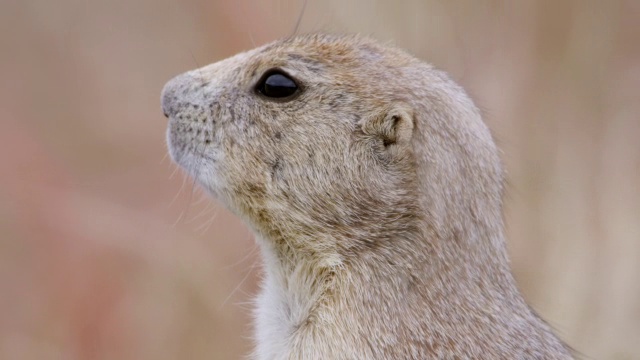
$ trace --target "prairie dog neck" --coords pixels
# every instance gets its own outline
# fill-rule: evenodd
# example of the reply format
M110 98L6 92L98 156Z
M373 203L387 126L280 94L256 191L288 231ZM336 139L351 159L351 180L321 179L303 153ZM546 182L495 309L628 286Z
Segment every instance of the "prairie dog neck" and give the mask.
M528 337L538 336L540 341L551 335L546 327L529 309L520 297L509 270L498 261L484 257L465 256L456 248L446 248L451 242L463 240L410 237L403 239L391 239L394 248L380 248L362 252L355 258L345 259L340 263L322 265L314 260L304 259L283 263L274 249L264 249L265 261L265 280L257 304L257 359L299 358L401 358L410 354L419 358L446 358L452 354L465 354L471 358L491 354L497 359L504 355L501 348L518 346L523 327L529 330ZM494 323L488 332L483 319L489 316ZM536 350L523 348L513 354L523 354ZM371 337L374 332L376 336L372 344L361 340ZM400 343L408 347L400 353L397 348ZM440 341L449 344L450 348L440 347ZM307 347L311 341L314 345L313 352ZM485 344L481 349L477 345L478 340Z
M256 359L571 359L570 351L528 307L516 287L509 268L503 233L502 198L504 175L497 148L479 112L465 92L444 73L398 49L361 37L315 34L278 41L176 77L165 86L162 97L163 110L170 119L167 135L171 156L222 203L245 220L254 230L264 258L265 281L257 301Z

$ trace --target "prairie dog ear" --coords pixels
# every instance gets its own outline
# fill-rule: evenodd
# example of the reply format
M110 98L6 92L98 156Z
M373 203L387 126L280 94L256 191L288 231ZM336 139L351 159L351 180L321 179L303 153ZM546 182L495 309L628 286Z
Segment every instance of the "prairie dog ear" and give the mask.
M414 124L413 110L404 104L393 104L374 115L361 121L362 130L365 134L378 137L385 150L396 152L401 151L408 148L413 134Z

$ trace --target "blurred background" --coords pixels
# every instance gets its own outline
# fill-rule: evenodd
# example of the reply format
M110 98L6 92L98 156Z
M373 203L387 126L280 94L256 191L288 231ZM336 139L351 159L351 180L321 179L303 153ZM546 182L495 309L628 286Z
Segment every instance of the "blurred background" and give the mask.
M206 197L166 156L165 121L158 102L163 84L173 76L292 33L303 6L301 0L108 0L1 0L0 15L0 359L238 359L251 350L251 303L260 274L259 255L251 234L240 221ZM514 1L308 1L299 31L359 32L394 43L449 72L476 99L499 142L508 171L509 185L505 208L513 269L526 298L569 344L591 359L640 359L640 1Z

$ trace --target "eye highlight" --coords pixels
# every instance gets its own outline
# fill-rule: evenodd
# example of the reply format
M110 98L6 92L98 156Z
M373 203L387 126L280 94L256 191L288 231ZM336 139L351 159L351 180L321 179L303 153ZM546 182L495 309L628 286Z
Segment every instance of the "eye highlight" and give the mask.
M295 94L299 88L295 81L287 74L279 70L273 70L267 72L258 83L256 86L256 90L261 94L268 98L281 99L289 97Z

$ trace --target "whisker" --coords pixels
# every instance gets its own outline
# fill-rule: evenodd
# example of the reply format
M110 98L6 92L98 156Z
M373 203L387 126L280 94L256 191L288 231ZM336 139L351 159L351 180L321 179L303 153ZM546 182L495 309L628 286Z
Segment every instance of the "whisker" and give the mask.
M303 3L300 13L298 17L294 28L292 34L288 37L291 38L297 35L307 6L308 0L304 0Z
M256 48L256 43L254 40L251 30L253 24L247 23L245 25L247 29L247 33L251 42L254 48L255 46ZM247 4L246 2L242 2L245 13L249 13L249 9L247 9Z
M220 212L219 208L216 208L215 212L213 214L209 220L204 224L202 224L206 226L202 226L195 230L198 231L203 230L199 233L201 233L201 235L204 235L210 228L215 221L215 220ZM205 228L203 229L202 229L203 227Z
M251 30L247 30L247 34L248 34L250 40L253 47L257 47L256 43L253 37Z
M191 218L188 222L188 223L192 223L203 217L208 211L212 210L211 203L212 202L208 202L204 208L196 215ZM202 199L197 202L196 201L195 205L202 202Z
M182 175L183 175L182 179L183 179L182 183L176 194L170 202L168 206L169 207L171 207L177 200L185 186L187 178L187 175L183 173ZM177 172L178 168L177 166L176 169L173 173Z
M163 164L167 159L169 155L168 151L167 153L166 151L165 153L161 160L160 159L160 164Z
M172 180L173 178L180 169L179 165L173 164L174 169L170 175L169 176L169 180Z
M237 292L247 279L252 273L256 266L256 263L253 263L250 268L242 279L239 283L231 292L223 302L218 310L222 310L222 309L226 304L231 297Z
M248 259L252 257L259 249L258 245L254 242L254 245L250 251L243 257L238 261L232 264L226 266L222 269L229 269L239 265L243 263Z
M172 225L173 228L176 228L179 223L180 223L182 219L185 215L186 211L184 209L177 218L175 222Z

